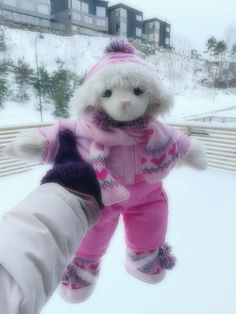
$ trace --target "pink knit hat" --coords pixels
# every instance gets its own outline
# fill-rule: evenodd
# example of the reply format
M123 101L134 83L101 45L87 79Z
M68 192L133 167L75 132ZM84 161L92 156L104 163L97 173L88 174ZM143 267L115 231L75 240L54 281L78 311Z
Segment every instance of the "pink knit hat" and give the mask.
M136 55L134 46L130 43L127 41L123 39L117 39L119 40L114 40L110 42L110 44L106 47L105 51L105 55L93 66L87 74L85 78L85 81L89 80L91 77L97 73L110 65L119 64L119 65L131 63L132 64L137 64L138 66L142 66L146 68L147 69L152 70L150 66L142 59Z
M78 112L81 117L88 112L87 108L94 108L95 111L100 105L100 100L106 89L112 89L117 87L126 88L135 88L140 87L144 89L149 96L151 112L155 113L162 114L168 111L172 104L172 98L165 89L157 74L157 72L153 65L150 65L146 60L139 57L135 52L135 48L127 40L121 39L117 39L110 42L106 48L104 55L87 73L84 81L75 94L72 100L71 105L72 113Z

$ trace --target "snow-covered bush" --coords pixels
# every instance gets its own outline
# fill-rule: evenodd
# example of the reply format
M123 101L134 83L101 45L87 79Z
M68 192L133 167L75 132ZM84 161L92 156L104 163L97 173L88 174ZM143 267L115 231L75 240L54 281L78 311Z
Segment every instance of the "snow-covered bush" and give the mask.
M29 100L30 99L29 92L29 88L31 83L32 85L32 77L34 72L27 63L25 63L24 59L18 59L18 63L14 66L15 82L17 86L17 92L15 96L15 99L19 102L23 102L23 103Z

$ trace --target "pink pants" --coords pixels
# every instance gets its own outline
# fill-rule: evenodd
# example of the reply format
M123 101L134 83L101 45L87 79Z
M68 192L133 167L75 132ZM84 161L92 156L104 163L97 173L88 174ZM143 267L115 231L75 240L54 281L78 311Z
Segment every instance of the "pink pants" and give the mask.
M161 183L149 184L145 182L141 182L131 186L125 186L130 192L130 199L114 205L103 208L100 218L94 227L89 230L84 237L79 247L76 252L76 255L87 259L96 260L103 256L110 242L112 236L118 224L120 214L122 214L124 221L127 247L134 252L142 252L155 249L164 244L167 227L168 209L168 203L166 194L163 189Z

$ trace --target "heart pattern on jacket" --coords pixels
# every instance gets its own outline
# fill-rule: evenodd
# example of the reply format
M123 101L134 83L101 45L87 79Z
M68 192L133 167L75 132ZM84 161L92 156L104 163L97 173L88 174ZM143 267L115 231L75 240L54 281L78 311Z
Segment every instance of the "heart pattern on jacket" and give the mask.
M101 170L96 170L96 174L98 179L102 181L105 180L105 179L108 175L108 170L104 168Z

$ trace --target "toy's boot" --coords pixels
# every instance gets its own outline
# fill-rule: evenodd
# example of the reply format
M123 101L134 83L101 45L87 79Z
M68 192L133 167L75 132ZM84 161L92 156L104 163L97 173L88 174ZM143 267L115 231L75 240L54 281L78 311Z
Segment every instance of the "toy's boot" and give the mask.
M175 261L176 261L174 256L170 254L171 249L168 245L164 245L156 250L144 252L135 253L130 251L128 251L126 262L126 270L132 275L140 280L145 282L154 284L159 282L164 279L165 275L167 269L172 269L175 265Z
M59 287L59 293L64 300L68 302L75 303L80 303L88 299L94 290L99 273L99 267L100 265L99 260L95 261L88 260L75 256L72 261L67 267L63 275L63 277Z

